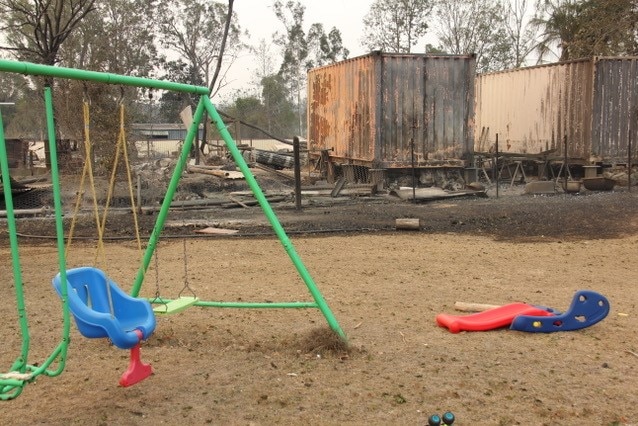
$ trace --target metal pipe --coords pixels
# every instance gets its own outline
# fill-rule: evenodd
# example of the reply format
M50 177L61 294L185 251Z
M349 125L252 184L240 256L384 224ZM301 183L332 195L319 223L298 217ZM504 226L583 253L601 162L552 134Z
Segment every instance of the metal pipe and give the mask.
M0 60L0 72L10 72L23 74L47 76L65 78L77 80L86 80L110 84L115 84L151 88L157 89L208 95L209 91L207 87L190 85L168 81L155 80L146 78L129 76L70 68L60 67L24 62L5 60Z
M9 172L8 157L2 117L0 110L0 175L1 175L8 220L9 238L13 271L17 310L22 339L20 354L11 366L10 371L14 371L24 373L26 368L30 339L23 289L23 283L20 265L18 244L17 239L16 223L13 208L13 202ZM16 381L8 379L0 379L0 400L12 399L18 396L22 391L24 385L24 381Z
M207 307L228 308L256 308L254 309L269 308L318 308L317 303L311 302L234 302L212 301L196 301L193 306ZM160 305L169 303L174 300L161 298L160 299L150 298L149 301L154 304Z
M61 190L60 186L59 169L57 158L57 146L54 115L52 93L50 87L45 87L45 106L48 138L49 150L51 154L51 168L53 191L56 232L57 239L58 261L60 272L61 282L67 283L66 272L65 241L64 233ZM70 325L70 312L69 301L67 295L67 286L63 285L61 290L63 309L63 321L62 340L59 346L42 365L43 369L52 363L55 359L59 359L56 371L47 371L47 375L54 376L59 375L64 370L69 341Z

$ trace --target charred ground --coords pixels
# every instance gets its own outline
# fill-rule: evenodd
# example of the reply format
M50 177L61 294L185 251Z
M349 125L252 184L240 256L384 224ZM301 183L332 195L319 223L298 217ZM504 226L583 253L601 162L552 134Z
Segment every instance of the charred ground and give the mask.
M419 218L421 232L436 234L447 233L491 236L497 239L516 241L605 238L612 238L637 232L638 191L620 187L608 192L583 191L579 194L523 195L523 186L502 186L498 198L494 188L488 189L486 197L473 196L414 203L384 193L371 196L347 197L303 197L302 207L299 211L295 205L291 186L267 175L256 175L265 193L277 196L271 206L288 234L305 234L387 232L394 231L397 218ZM168 215L164 235L188 235L206 237L194 231L208 227L238 230L237 236L261 236L275 233L259 205L247 206L230 202L238 199L229 194L248 189L243 181L221 181L213 177L189 177L182 182L175 198L179 200L207 199L218 199L219 203L195 209L171 209ZM107 218L106 238L123 238L134 235L133 215L125 209L112 211ZM53 218L49 216L18 221L18 230L21 234L43 237L53 236ZM75 224L77 238L91 238L96 236L95 217L86 208ZM143 240L151 234L158 212L147 208L144 213L137 216ZM147 188L151 197L162 191L161 187ZM70 214L64 220L70 224Z

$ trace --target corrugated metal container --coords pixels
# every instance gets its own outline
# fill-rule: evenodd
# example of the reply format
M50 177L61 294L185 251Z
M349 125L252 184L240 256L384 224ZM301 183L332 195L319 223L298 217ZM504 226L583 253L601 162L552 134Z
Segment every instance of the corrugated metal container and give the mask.
M473 110L475 59L473 55L453 56L438 56L423 54L391 54L375 52L328 66L310 70L308 74L308 141L311 152L330 149L329 155L334 161L377 168L396 168L411 167L413 155L416 167L440 164L445 161L470 158L473 150Z
M594 82L594 89L591 152L592 156L612 161L623 162L627 161L629 141L631 140L633 159L638 143L637 132L638 110L638 57L624 58L597 58Z
M499 150L506 153L537 154L552 150L553 155L563 157L565 139L567 143L567 154L569 158L589 162L594 157L608 161L627 161L628 126L631 118L631 108L635 110L637 58L592 58L481 75L476 78L476 99L475 152L484 152L489 150L495 139L495 134L499 134Z

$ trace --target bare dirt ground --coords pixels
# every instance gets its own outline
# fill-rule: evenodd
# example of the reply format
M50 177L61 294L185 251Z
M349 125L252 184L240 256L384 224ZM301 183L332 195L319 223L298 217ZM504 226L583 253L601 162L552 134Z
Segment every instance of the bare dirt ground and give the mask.
M0 424L98 424L102 425L209 424L265 425L274 424L351 425L426 424L429 414L453 411L459 425L637 425L638 321L635 253L638 247L638 190L537 197L519 195L520 187L503 197L467 198L414 204L382 196L352 199L306 200L300 213L290 202L272 205L296 249L347 336L349 349L332 351L316 333L327 328L319 310L248 310L193 307L179 314L158 317L156 333L143 345L142 358L152 363L156 374L131 388L117 387L118 378L127 367L128 354L103 340L84 339L73 326L66 369L58 378L40 377L15 400L0 402ZM258 207L231 209L212 208L170 215L169 220L182 221L186 226L169 228L159 247L157 276L152 262L141 295L152 298L159 284L161 295L174 298L184 286L184 252L187 260L188 282L202 300L239 301L309 301L309 293ZM520 301L566 310L576 290L592 289L608 297L612 310L604 321L580 331L545 334L500 330L454 334L436 326L434 318L440 312L456 314L455 301L501 304ZM49 283L59 268L54 241L41 237L53 234L51 219L21 219L18 224L31 342L30 363L42 362L61 338L61 306ZM134 279L141 258L127 218L114 216L108 223L107 237L123 238L106 242L105 256L95 260L95 240L73 242L68 257L68 266L98 265L127 291ZM0 228L0 272L7 278L1 287L0 361L6 370L19 352L20 340L5 222ZM238 235L206 237L194 233L195 223L239 230ZM396 218L421 218L421 231L395 231ZM148 236L155 216L141 216L141 232ZM88 237L96 235L88 218L77 234Z

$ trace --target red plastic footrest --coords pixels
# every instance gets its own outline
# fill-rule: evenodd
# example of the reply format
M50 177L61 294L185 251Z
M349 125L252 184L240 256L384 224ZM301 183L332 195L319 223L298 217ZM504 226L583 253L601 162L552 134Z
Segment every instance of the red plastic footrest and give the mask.
M126 387L136 384L150 376L153 372L151 365L143 363L140 356L141 354L140 343L131 348L130 361L128 368L121 377L119 383L121 386ZM141 340L143 336L142 332L139 330L135 330Z

